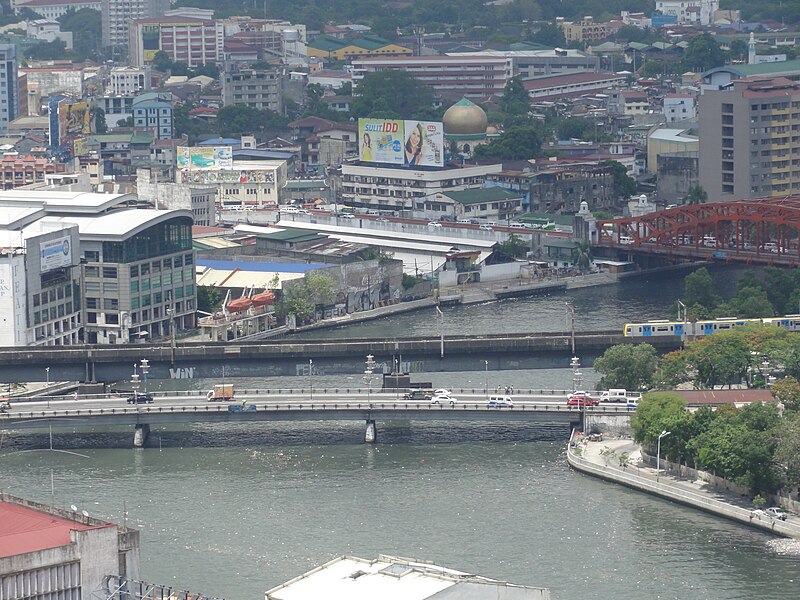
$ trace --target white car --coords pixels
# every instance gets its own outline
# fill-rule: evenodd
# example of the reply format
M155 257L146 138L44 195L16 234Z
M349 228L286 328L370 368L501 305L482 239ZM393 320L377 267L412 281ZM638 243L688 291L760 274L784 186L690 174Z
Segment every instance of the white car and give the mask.
M433 221L435 222L430 222L427 224L429 228L442 228L442 227L441 223L437 222Z
M438 388L433 391L433 395L436 396L442 395L443 396L448 396L452 395L451 391L445 388Z
M430 403L433 404L449 404L453 406L458 402L457 398L453 397L449 395L442 395L436 394L431 398Z
M493 231L492 227L489 225L484 224L480 225L478 229L480 230L487 231Z

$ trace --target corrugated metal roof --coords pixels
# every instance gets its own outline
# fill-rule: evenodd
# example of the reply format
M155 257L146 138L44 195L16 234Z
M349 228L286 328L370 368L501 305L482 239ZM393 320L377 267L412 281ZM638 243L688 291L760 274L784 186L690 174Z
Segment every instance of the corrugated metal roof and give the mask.
M315 263L275 263L271 262L237 261L213 260L200 259L196 261L198 266L219 270L234 270L236 269L253 272L304 273L310 270L318 269L327 267L332 265Z
M110 523L95 527L55 516L29 508L5 502L0 502L0 558L69 545L70 541L70 530L83 531L115 526Z

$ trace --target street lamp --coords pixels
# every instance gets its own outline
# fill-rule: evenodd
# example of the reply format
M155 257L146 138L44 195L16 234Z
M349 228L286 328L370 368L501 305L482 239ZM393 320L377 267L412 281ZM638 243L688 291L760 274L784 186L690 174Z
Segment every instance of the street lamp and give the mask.
M46 391L49 387L49 381L50 383L49 377L50 367L48 366L49 367L45 367L46 375ZM50 400L49 393L48 391L47 400L47 406L49 409L50 405Z
M373 354L370 354L366 356L367 359L365 364L366 368L364 374L364 379L368 386L368 404L372 403L371 402L371 383L372 379L373 371L376 365Z
M488 360L484 360L485 366L485 394L489 395L488 394Z
M140 360L140 369L143 379L143 392L146 393L147 391L146 384L147 386L147 375L149 372L149 363L148 359L144 358Z
M313 381L312 377L313 373L313 360L309 358L309 366L308 370L309 380L309 387L310 399L313 403Z
M671 434L671 431L662 430L658 437L657 448L657 481L659 480L660 468L660 451L661 439Z
M440 358L444 358L444 324L443 313L437 304L436 308L438 319L440 338Z

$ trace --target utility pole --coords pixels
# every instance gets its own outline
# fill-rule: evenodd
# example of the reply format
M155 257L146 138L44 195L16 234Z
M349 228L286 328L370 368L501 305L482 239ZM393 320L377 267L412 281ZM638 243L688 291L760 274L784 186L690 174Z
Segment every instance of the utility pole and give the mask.
M439 323L440 343L440 358L444 358L445 354L444 347L444 332L443 313L437 304L436 309Z
M565 304L569 321L571 333L571 351L574 358L575 355L575 322L574 307L571 302L566 302Z

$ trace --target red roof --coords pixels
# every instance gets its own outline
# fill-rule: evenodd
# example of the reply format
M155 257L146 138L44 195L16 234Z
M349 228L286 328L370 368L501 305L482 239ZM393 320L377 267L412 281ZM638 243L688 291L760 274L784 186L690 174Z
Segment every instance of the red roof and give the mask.
M65 546L71 544L70 531L83 531L115 526L110 523L98 526L85 525L81 523L52 515L19 505L6 502L0 502L0 558Z
M624 81L626 77L612 73L599 73L584 72L571 74L547 76L523 81L523 87L528 91L544 89L553 87L583 83L603 82L608 81L612 83L615 81Z
M769 402L773 400L773 396L769 390L759 389L734 389L732 390L709 390L705 391L685 390L680 390L673 392L682 397L689 404L700 404L711 405L741 403L762 402Z

